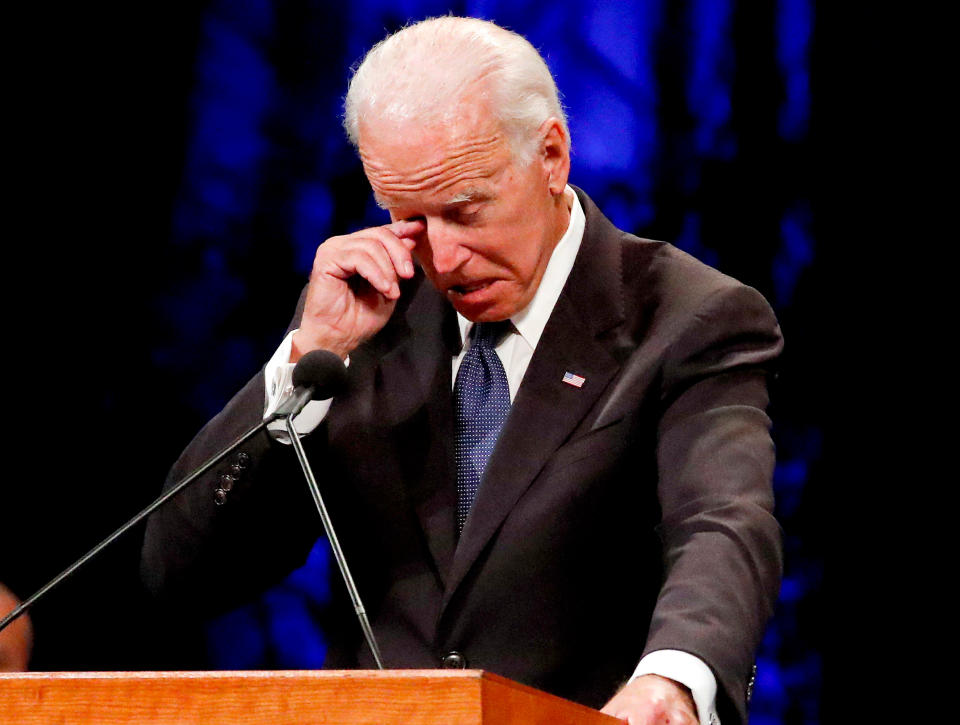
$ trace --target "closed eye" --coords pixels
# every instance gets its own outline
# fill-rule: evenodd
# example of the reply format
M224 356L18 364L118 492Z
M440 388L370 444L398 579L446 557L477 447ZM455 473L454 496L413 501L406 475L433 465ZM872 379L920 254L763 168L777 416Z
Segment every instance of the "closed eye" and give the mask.
M481 203L474 202L472 203L459 205L446 209L443 213L444 219L453 223L464 224L476 223L482 219L485 205Z

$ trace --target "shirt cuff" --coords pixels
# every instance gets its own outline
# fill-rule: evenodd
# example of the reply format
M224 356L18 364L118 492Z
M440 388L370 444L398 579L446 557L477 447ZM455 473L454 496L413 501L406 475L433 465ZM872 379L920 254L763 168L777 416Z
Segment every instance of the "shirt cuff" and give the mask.
M717 686L716 679L709 667L699 658L687 652L677 650L665 649L651 652L642 658L631 679L648 674L655 674L679 682L690 689L698 714L700 725L720 725L720 721L716 713L716 698Z
M284 339L277 350L265 366L265 407L264 418L273 413L282 402L290 396L294 388L292 380L293 371L295 364L289 362L292 346L292 338L296 330L292 330ZM310 401L296 417L293 421L294 428L299 436L305 436L317 428L325 417L331 406L332 398L320 401ZM285 420L275 420L267 425L270 435L280 443L290 444Z

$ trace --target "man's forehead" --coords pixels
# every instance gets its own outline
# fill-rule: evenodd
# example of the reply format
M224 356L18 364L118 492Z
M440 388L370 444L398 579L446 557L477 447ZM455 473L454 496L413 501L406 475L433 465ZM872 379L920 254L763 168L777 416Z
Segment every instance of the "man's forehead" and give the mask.
M413 126L398 132L389 132L384 128L369 127L360 137L360 156L377 203L384 208L396 208L411 205L447 206L488 199L493 192L494 181L512 160L511 148L499 128L473 128L452 132Z

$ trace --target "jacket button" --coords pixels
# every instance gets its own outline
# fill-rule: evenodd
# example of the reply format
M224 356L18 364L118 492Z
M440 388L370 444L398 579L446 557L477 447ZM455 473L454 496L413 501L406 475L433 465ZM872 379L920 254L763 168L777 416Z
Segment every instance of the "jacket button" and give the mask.
M227 499L227 491L222 488L217 488L214 493L214 501L216 505L221 506L225 504Z
M456 651L451 651L442 657L441 662L443 668L450 669L465 669L467 666L467 662L464 655Z
M752 667L746 689L745 698L748 705L752 698L753 693L756 679L757 670L756 663Z

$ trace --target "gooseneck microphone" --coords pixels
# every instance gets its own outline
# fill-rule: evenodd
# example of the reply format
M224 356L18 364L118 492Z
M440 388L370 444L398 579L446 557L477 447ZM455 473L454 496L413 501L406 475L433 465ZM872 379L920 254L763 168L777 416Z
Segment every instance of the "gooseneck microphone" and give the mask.
M0 620L0 632L24 613L48 592L92 559L130 529L134 527L234 451L264 429L267 424L281 418L286 418L290 430L290 420L312 399L324 399L332 397L344 389L347 381L346 369L339 357L330 351L316 350L304 355L294 368L293 379L295 390L289 399L273 413L262 420L165 492L149 505L89 551ZM346 572L351 598L360 603L344 560L340 569ZM320 512L326 528L329 520L324 506ZM299 458L303 453L298 438L294 435L291 440L296 440ZM336 541L331 527L327 530L331 540ZM365 632L369 627L369 623L361 622ZM316 486L311 474L308 483ZM378 663L379 658L378 650L374 649ZM335 551L342 555L337 544ZM314 499L318 499L319 493L314 493ZM306 461L302 457L301 466Z
M292 393L274 412L266 422L270 422L282 418L290 419L298 415L309 401L332 398L346 387L347 379L347 370L339 356L329 350L314 350L304 355L297 363L294 369L292 379L294 389Z
M342 360L333 351L317 350L304 355L293 370L294 392L276 410L271 419L284 418L289 439L295 451L323 525L329 543L345 584L366 641L371 651L378 669L384 669L381 655L365 610L314 475L299 437L294 429L293 420L311 399L323 400L334 396L345 388L347 381L347 372Z

